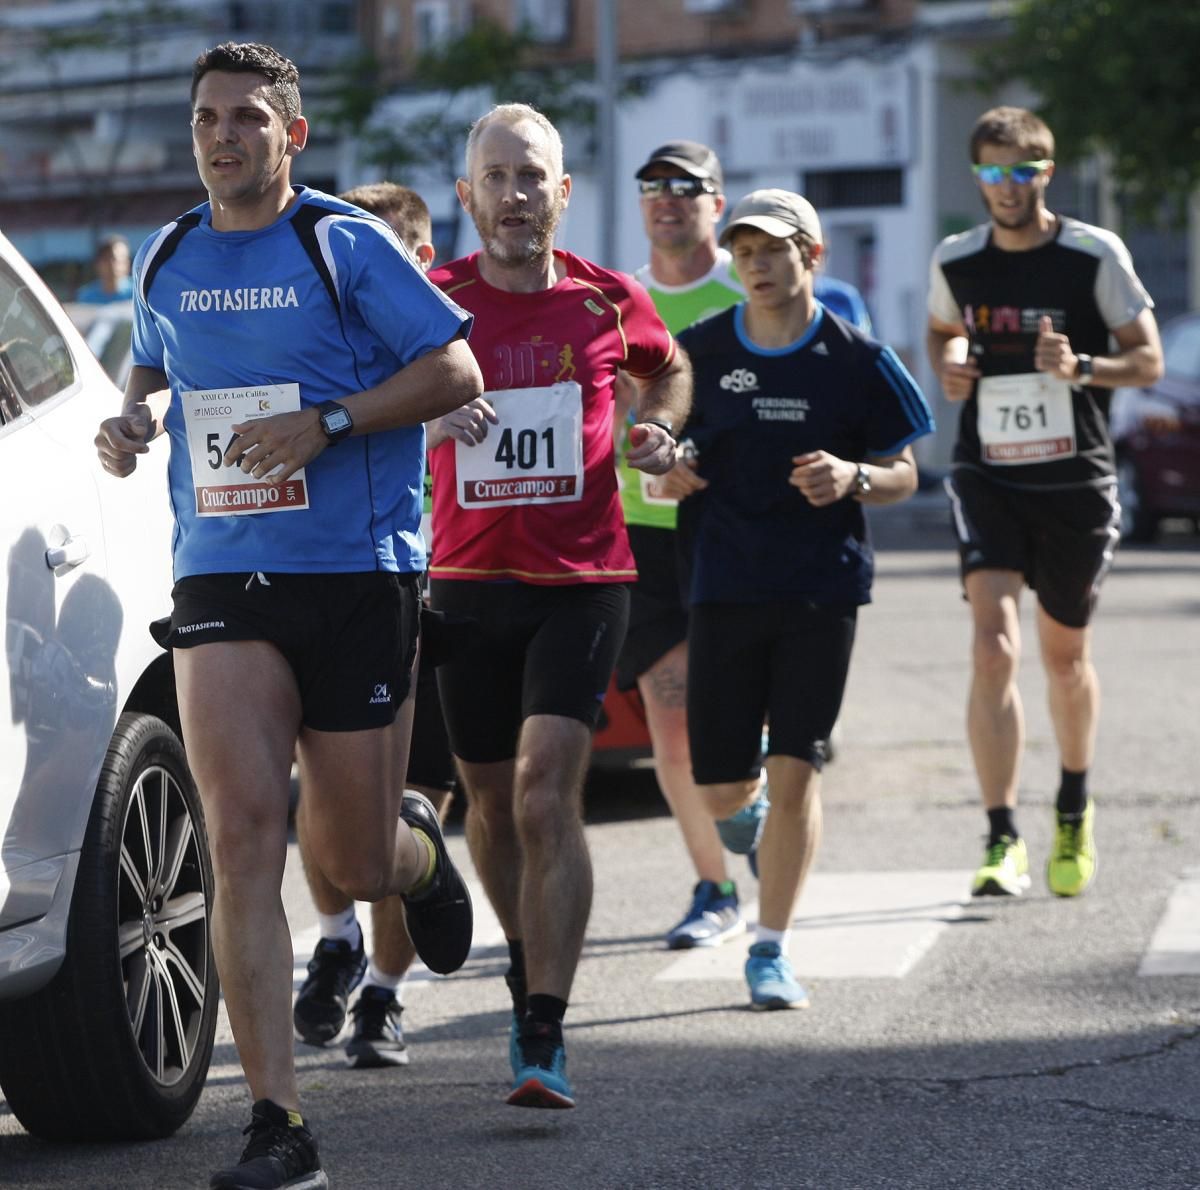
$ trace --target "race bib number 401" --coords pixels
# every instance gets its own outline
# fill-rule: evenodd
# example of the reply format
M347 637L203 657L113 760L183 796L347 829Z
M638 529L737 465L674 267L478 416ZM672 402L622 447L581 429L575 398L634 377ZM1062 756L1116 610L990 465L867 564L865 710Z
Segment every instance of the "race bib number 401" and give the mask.
M497 413L498 425L490 426L485 440L470 446L459 440L455 445L458 503L464 508L576 502L583 496L582 395L580 384L566 380L550 386L486 392L485 396Z
M296 383L213 390L193 390L180 393L194 482L197 516L224 516L307 509L308 497L303 467L281 484L254 477L223 463L224 454L237 438L231 427L242 422L301 409L299 387Z
M1077 452L1071 385L1040 372L982 378L978 387L978 430L983 462L995 465L1033 464L1074 457Z

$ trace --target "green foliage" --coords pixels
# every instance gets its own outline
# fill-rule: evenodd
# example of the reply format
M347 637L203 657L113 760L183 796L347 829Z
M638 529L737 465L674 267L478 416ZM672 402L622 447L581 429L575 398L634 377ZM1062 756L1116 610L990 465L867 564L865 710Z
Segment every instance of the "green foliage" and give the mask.
M1043 99L1038 111L1054 130L1060 159L1073 160L1102 149L1109 154L1116 183L1142 218L1160 217L1165 207L1177 217L1200 180L1200 92L1195 75L1200 58L1200 4L1194 0L1019 0L1005 42L985 54L983 64L990 84L1013 79L1025 80Z

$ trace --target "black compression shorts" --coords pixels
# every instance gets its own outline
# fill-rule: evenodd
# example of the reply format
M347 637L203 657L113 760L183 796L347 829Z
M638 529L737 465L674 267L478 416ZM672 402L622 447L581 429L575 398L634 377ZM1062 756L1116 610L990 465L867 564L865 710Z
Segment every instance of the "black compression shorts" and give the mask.
M631 588L629 624L624 643L616 665L617 687L622 690L633 689L640 677L687 636L687 593L682 588L675 529L630 525L628 529L629 541L637 564L638 578Z
M429 586L433 609L476 620L470 642L438 667L438 683L453 755L471 763L488 763L514 758L521 724L531 715L550 714L576 719L594 730L628 619L628 586L622 583L576 583L561 588L528 584L433 580Z
M186 648L217 642L259 640L273 644L289 663L299 688L305 726L322 731L368 730L390 725L409 692L419 633L419 575L384 572L357 573L259 574L217 574L186 577L175 584L169 630L156 636L165 647Z

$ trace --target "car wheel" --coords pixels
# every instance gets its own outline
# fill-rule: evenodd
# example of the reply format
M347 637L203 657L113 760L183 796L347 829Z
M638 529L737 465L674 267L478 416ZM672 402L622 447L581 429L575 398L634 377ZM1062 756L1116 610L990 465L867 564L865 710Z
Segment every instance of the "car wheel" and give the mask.
M1120 457L1117 462L1118 496L1120 507L1120 532L1123 540L1144 543L1153 541L1158 531L1158 518L1146 507L1141 479L1135 464L1128 457Z
M201 807L179 739L163 721L145 714L123 714L118 721L100 775L81 856L69 918L66 957L48 987L24 999L0 1003L0 1081L12 1112L30 1133L55 1140L147 1139L170 1135L190 1117L204 1084L212 1054L219 990L211 943L210 916L213 882Z

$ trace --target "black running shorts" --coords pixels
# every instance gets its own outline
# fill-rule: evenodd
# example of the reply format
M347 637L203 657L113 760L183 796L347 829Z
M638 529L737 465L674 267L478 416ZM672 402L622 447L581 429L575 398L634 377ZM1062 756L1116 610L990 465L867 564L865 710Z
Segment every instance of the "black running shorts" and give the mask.
M959 467L945 480L958 546L962 577L978 570L1010 570L1022 574L1048 616L1071 629L1087 627L1119 541L1119 511L1115 487L1062 489L1043 491L1005 487L972 470Z
M175 584L169 630L158 638L166 647L188 648L216 642L261 640L273 644L287 660L295 676L303 706L303 724L318 731L354 731L390 726L409 692L418 639L420 574L366 573L248 574L216 574L187 577Z
M761 740L764 720L769 720L769 753L799 758L820 771L826 758L826 744L840 711L856 628L857 607L818 607L792 601L745 604L697 604L690 609L687 720L694 778L701 785L730 783L754 778L762 765Z
M484 764L514 758L520 729L526 717L544 714L574 718L594 730L628 621L629 586L622 583L577 583L562 587L503 582L489 583L434 579L429 586L433 609L477 621L469 643L438 667L438 681L452 753L465 761Z
M622 690L634 689L639 678L687 636L687 592L682 589L675 530L631 524L628 528L629 541L637 564L638 580L631 586L629 625L616 667L617 687Z
M418 665L415 707L406 784L447 791L454 790L456 779L453 758L451 754L438 690L435 666L428 661L423 650Z

